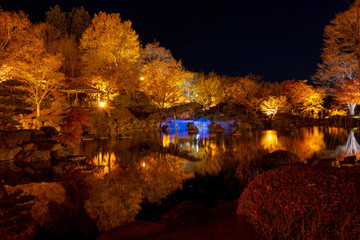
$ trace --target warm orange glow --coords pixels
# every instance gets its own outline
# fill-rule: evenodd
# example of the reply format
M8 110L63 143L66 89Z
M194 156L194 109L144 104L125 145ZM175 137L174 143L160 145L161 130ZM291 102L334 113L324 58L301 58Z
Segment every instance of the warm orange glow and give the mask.
M144 169L146 165L145 162L142 162L142 166Z
M97 178L101 178L102 179L112 171L113 171L117 168L115 162L116 164L116 157L114 152L110 153L106 153L104 154L100 152L99 154L92 159L92 164L96 166L100 167L94 174Z
M100 108L104 108L106 106L106 102L100 102L99 105Z
M163 135L162 138L162 144L164 148L165 146L165 148L170 146L171 136L169 135Z
M264 131L264 134L261 139L261 145L263 148L264 149L270 151L268 152L272 152L280 149L281 148L279 143L278 141L277 132L274 130L266 130L268 131Z

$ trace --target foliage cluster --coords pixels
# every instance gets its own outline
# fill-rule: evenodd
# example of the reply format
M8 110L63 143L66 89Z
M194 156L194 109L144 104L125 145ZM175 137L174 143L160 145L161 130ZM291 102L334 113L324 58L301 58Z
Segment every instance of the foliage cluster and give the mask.
M358 239L360 235L359 216L360 206L358 201L360 190L359 188L360 180L358 173L352 169L321 168L305 165L297 165L299 166L284 167L269 171L262 174L252 181L242 194L239 200L237 213L246 216L249 221L253 224L258 232L266 239Z
M68 115L64 118L64 122L61 128L61 134L57 136L54 136L55 139L61 141L59 142L63 144L71 147L74 148L81 142L81 137L83 133L83 129L84 127L89 125L90 123L87 112L85 110L77 109L72 109L71 111L66 114Z

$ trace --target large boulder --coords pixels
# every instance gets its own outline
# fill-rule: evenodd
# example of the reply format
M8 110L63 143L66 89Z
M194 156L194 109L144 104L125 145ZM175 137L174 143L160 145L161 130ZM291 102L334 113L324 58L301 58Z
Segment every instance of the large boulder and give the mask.
M193 123L189 123L185 126L187 126L187 131L190 133L195 133L199 132L199 130Z
M0 148L0 161L13 160L15 157L22 149L21 147L15 147L17 146L10 148Z
M224 132L225 130L221 125L215 122L213 122L209 124L208 128L210 132Z

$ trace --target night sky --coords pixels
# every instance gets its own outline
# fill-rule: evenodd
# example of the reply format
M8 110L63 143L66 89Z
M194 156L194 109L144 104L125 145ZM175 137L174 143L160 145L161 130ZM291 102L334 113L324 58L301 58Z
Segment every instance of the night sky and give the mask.
M315 73L320 57L324 28L337 13L346 10L353 1L345 0L252 0L242 1L238 0L198 1L185 0L181 1L175 1L97 0L50 0L44 1L34 0L25 2L17 0L0 0L0 5L5 10L24 10L33 21L44 21L46 11L57 3L65 11L70 11L72 7L83 5L90 15L101 10L108 13L119 12L122 19L131 20L134 28L139 35L142 45L151 42L155 39L163 46L170 49L176 59L182 61L184 66L189 70L197 72L208 72L213 71L221 75L242 76L250 73L262 75L265 81L281 81L289 79L308 79Z

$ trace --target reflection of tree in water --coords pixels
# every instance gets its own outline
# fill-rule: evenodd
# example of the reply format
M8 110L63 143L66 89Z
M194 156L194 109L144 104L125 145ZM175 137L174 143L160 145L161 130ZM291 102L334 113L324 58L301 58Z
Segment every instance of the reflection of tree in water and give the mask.
M88 213L97 223L100 230L106 230L134 220L140 209L140 205L145 198L150 202L156 202L167 196L177 189L181 189L184 180L194 177L194 173L191 169L187 160L169 154L155 153L151 153L147 156L141 159L141 161L121 167L117 163L114 153L108 153L94 158L93 163L100 167L94 171L94 175L90 176L87 180L92 187L90 198L86 201L85 208Z
M290 140L286 140L288 138L280 139L280 142L285 146L285 150L295 153L300 159L305 160L315 156L313 155L322 151L326 150L326 147L324 131L321 127L314 127L312 128L304 128L297 131L292 135Z
M348 137L346 144L338 147L336 152L339 154L350 155L355 155L360 153L360 146L357 141L354 134L353 130L351 130Z
M116 162L116 157L114 152L100 152L96 155L95 155L91 161L91 164L97 168L94 171L94 176L104 179L105 175L110 175L111 172L116 170L117 167L118 169L118 165Z
M203 175L207 174L214 175L218 174L221 170L223 166L223 160L222 156L224 152L223 153L223 149L213 142L210 142L210 143L204 146L198 150L197 155L198 158L202 160L195 162L194 161L193 167L196 173Z
M182 183L186 180L190 178L194 177L194 172L188 167L189 163L187 160L169 154L155 153L151 153L142 159L140 163L140 177L144 184L144 190L145 196L149 202L155 202L160 200L168 195L177 189L182 189Z
M265 130L267 131L263 131L263 135L261 139L261 145L264 150L271 152L282 149L281 145L280 145L278 140L277 131L273 130Z
M122 225L128 222L133 221L135 217L140 210L140 205L143 198L143 194L137 172L127 169L122 171L117 174L112 174L110 179L109 176L102 179L92 176L88 177L87 180L90 184L92 188L91 190L89 199L85 202L85 208L90 217L96 221L99 231L108 230L114 227Z

